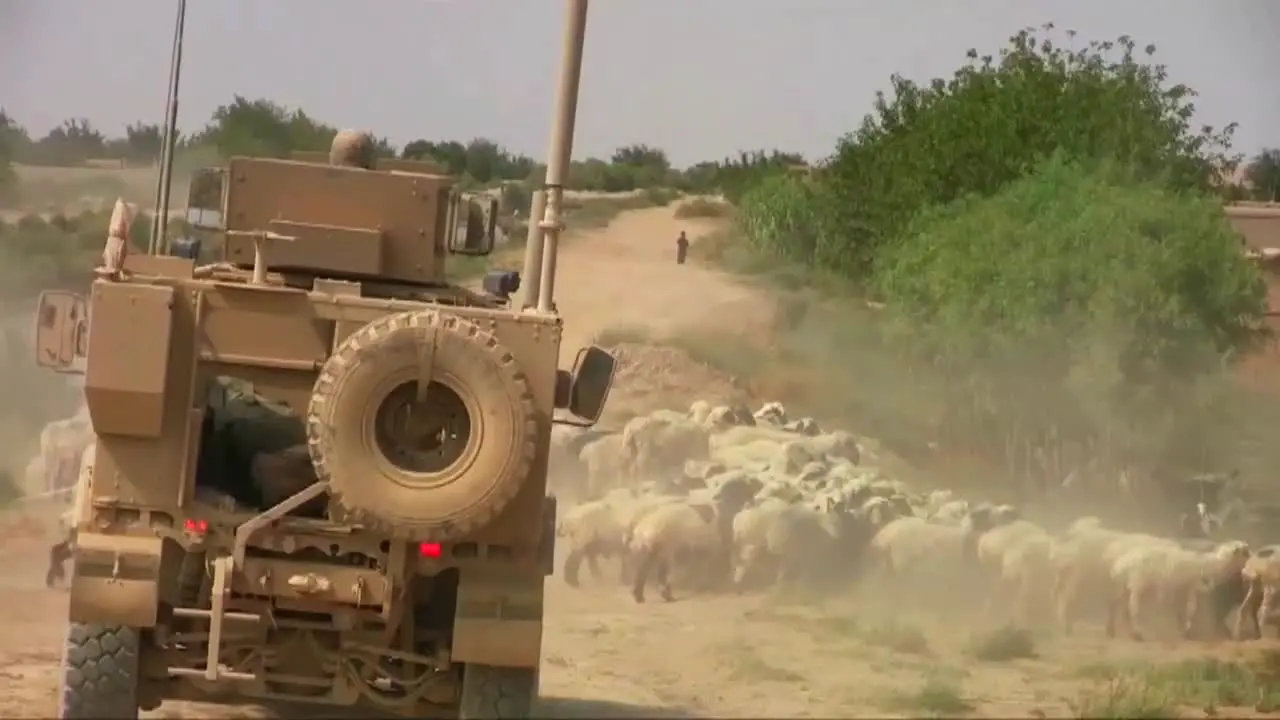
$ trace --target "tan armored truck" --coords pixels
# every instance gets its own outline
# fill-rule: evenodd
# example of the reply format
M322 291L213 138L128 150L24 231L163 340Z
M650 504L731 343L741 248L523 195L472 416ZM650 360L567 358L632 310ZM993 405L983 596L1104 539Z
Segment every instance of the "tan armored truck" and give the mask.
M193 218L224 241L221 261L199 266L192 243L168 255L130 254L119 272L101 273L87 298L52 291L42 297L37 320L40 363L61 372L83 371L85 396L96 437L82 470L74 506L76 534L62 693L62 717L130 718L171 698L218 702L292 701L417 717L525 717L536 694L542 632L544 576L551 574L556 504L547 494L547 450L553 420L589 424L598 418L613 378L613 357L594 346L580 352L571 371L557 369L563 323L556 313L510 307L517 279L509 272L489 278L482 293L449 284L444 275L451 254L487 254L494 239L475 205L456 191L454 179L404 161L375 162L364 153L367 136L341 133L329 162L238 157L196 184Z

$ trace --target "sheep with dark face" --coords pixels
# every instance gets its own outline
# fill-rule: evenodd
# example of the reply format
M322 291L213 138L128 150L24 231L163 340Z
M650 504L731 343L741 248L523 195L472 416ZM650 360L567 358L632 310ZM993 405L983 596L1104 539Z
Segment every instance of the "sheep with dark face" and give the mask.
M1253 631L1249 638L1261 640L1264 626L1276 623L1276 602L1280 597L1280 545L1270 545L1258 549L1245 564L1241 572L1241 581L1245 589L1244 596L1238 604L1239 610L1232 634L1237 640L1244 639L1243 630L1246 623L1252 624ZM1222 591L1219 600L1225 604L1231 603L1230 588Z
M991 516L979 508L975 508L957 524L949 524L915 516L896 518L878 531L871 540L867 555L867 570L874 577L903 586L913 594L918 590L948 582L963 586L973 575L977 567L977 544L982 534L991 528Z
M1107 627L1109 634L1115 634L1119 620L1123 619L1133 640L1144 639L1144 628L1157 600L1163 601L1176 619L1185 637L1192 635L1194 619L1207 591L1225 579L1240 576L1250 556L1248 545L1238 541L1228 541L1208 551L1191 550L1172 542L1136 544L1117 556L1110 567L1113 592Z
M833 580L851 579L857 572L861 556L877 526L871 514L849 510L832 499L822 508L776 502L759 503L738 513L733 520L734 588L740 592L748 587L752 580L771 574L779 586L793 586L801 582L820 584Z
M636 567L632 588L633 597L639 604L645 601L645 589L651 579L656 581L661 597L668 602L674 600L670 580L671 569L680 561L699 566L703 589L707 589L728 578L732 545L732 529L735 516L752 499L746 487L740 484L730 484L719 490L654 508L638 519L630 534L628 548Z
M668 411L661 411L630 419L621 432L621 450L622 468L626 477L643 480L656 478L679 472L688 460L706 460L709 456L709 443L710 431L705 427L691 420L684 414Z
M557 536L564 539L569 550L564 562L563 570L566 583L573 587L579 586L579 569L585 561L594 579L603 577L598 562L601 558L618 558L622 564L620 581L625 582L629 580L631 565L628 548L630 535L639 519L660 505L682 502L683 498L665 494L651 494L616 489L600 499L589 501L568 509L560 519L557 526Z

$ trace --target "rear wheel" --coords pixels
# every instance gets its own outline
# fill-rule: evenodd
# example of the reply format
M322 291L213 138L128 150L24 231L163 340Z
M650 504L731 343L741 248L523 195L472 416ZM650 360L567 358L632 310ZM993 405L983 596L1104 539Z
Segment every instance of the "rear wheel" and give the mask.
M533 705L538 693L538 674L536 668L515 668L468 664L464 668L459 715L460 720L523 720L532 716Z
M73 720L93 718L103 720L137 720L139 713L139 661L140 633L132 627L70 623L64 650L59 718Z

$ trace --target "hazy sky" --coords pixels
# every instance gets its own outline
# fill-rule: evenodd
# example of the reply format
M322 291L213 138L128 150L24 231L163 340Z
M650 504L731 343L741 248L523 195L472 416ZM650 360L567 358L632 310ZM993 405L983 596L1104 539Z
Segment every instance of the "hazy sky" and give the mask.
M591 6L575 156L604 155L623 143L646 142L665 148L679 165L724 156L745 148L777 147L825 157L838 136L855 127L893 71L921 81L955 70L969 47L992 53L1018 28L1050 21L1078 31L1083 39L1112 39L1127 32L1141 44L1156 43L1174 78L1199 90L1202 122L1239 121L1238 145L1243 152L1280 144L1280 84L1277 80L1280 3L1267 0L598 0ZM464 140L481 135L541 158L545 154L564 3L560 0L190 0L179 125L194 130L234 94L275 99L338 125L367 128L400 144L417 137ZM72 116L85 116L106 132L120 132L130 121L162 117L175 2L162 0L0 0L0 105L38 134Z

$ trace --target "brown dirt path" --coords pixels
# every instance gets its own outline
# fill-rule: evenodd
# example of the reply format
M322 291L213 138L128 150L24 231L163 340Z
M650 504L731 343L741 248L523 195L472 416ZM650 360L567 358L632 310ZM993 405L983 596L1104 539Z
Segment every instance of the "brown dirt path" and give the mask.
M576 235L560 249L557 281L556 304L566 323L562 359L571 359L574 352L601 331L619 327L641 328L657 339L679 332L703 329L714 331L750 331L754 328L767 328L772 314L771 304L750 288L722 272L692 263L681 266L675 263L676 238L683 229L693 241L719 227L712 221L675 219L675 205L624 212L605 228Z

